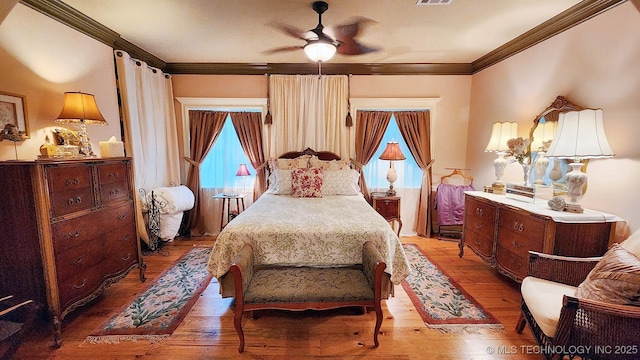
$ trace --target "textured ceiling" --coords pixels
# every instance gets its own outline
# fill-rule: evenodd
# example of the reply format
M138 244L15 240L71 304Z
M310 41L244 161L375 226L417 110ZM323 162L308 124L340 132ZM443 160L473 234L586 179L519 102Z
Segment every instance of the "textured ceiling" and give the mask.
M283 23L304 30L315 28L319 17L311 8L312 0L62 0L68 5L117 33L125 40L169 63L302 63L309 62L302 50L269 55L264 52L277 47L304 45L304 41L286 35L275 28L272 24ZM356 56L337 55L329 62L336 63L390 64L399 63L470 63L577 4L579 0L452 0L449 5L417 5L415 0L328 0L329 8L322 16L324 26L343 24L358 15L374 20L358 37L363 44L381 48L378 52Z

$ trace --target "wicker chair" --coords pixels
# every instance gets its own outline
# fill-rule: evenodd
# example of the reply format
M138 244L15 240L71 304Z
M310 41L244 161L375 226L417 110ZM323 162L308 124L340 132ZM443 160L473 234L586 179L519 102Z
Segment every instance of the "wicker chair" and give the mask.
M640 307L625 305L618 305L573 297L576 288L588 275L600 258L573 258L530 252L528 277L534 277L542 286L563 286L565 291L556 327L550 330L550 322L539 324L532 313L534 313L523 298L521 305L522 313L515 329L521 334L527 322L540 347L540 351L548 359L560 359L565 355L574 356L579 355L581 359L640 359ZM550 306L553 302L553 298L543 300Z
M13 296L9 295L10 296L0 297L0 359L10 359L20 346L25 336L32 326L34 322L37 312L37 307L33 301L29 300L18 303L14 300Z

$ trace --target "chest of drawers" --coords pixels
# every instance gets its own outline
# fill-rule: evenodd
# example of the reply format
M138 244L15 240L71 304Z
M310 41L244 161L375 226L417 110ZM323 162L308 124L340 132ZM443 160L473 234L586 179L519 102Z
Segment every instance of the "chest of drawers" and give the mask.
M106 160L94 159L90 160L15 162L0 163L0 198L3 204L0 216L4 231L0 232L0 293L31 299L48 310L54 329L54 340L56 347L61 345L61 322L68 313L94 299L110 285L124 277L137 266L140 270L140 279L144 281L144 264L141 257L136 231L133 184L130 158L114 158Z
M528 273L528 251L533 251L557 255L581 257L600 256L605 253L615 234L616 222L620 219L612 215L591 211L587 211L583 214L553 212L540 206L520 202L497 195L478 192L467 192L465 196L465 212L462 237L459 244L461 258L464 253L464 246L468 247L487 263L494 267L501 273L517 281L521 281Z

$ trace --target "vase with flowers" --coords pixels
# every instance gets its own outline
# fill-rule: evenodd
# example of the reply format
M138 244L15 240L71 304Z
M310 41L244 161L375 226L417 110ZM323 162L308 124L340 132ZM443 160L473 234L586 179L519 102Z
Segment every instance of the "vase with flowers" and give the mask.
M532 166L530 162L530 154L529 149L530 139L526 139L522 137L510 139L507 142L508 149L507 155L519 163L522 167L524 173L524 177L522 185L529 185L529 177Z

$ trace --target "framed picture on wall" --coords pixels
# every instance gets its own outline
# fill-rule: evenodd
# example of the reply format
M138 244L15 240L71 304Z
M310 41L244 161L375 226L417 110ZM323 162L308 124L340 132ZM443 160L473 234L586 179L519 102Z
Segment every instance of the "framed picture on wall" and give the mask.
M0 92L0 129L4 129L7 124L12 124L18 127L20 131L24 132L22 138L29 138L29 134L26 106L26 99L24 96L8 93Z

